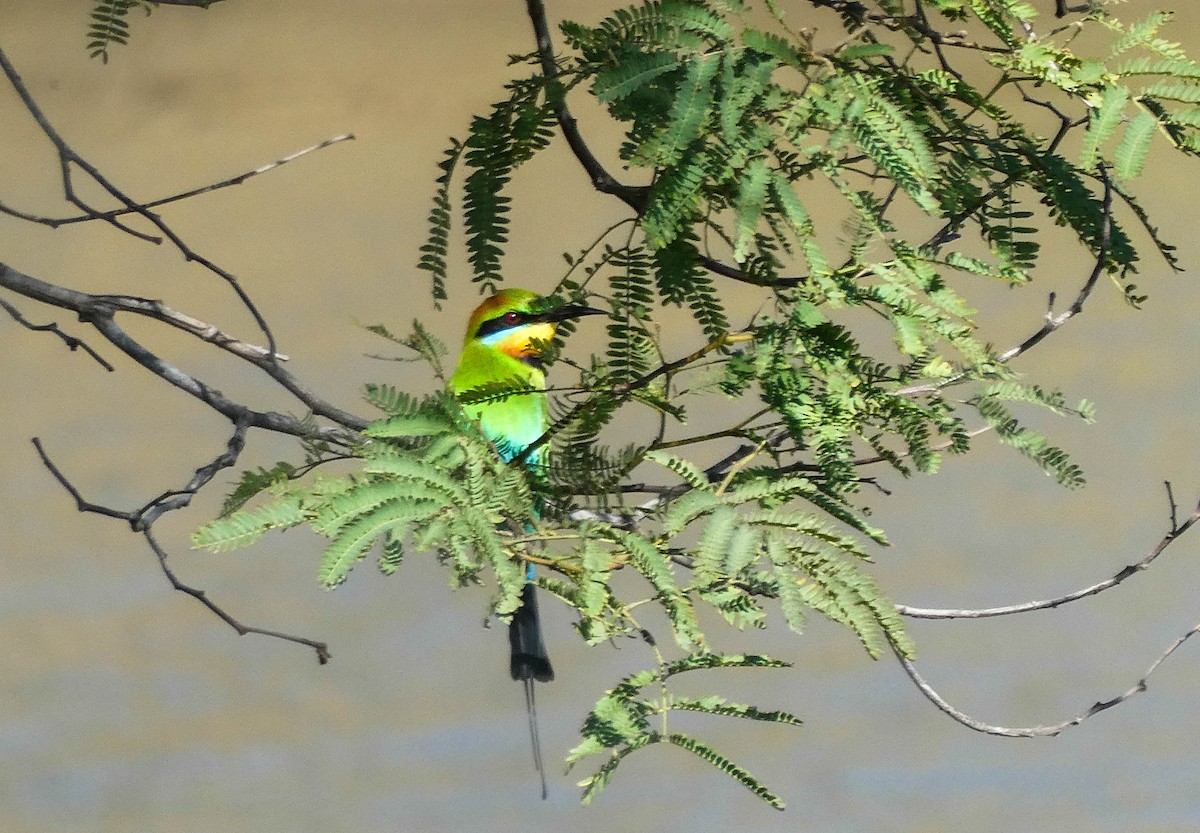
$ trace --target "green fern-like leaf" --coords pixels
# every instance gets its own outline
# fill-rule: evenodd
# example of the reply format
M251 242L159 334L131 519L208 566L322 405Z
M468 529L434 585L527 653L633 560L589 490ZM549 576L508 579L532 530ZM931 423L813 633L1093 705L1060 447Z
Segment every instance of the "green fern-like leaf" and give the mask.
M1132 179L1140 174L1145 164L1151 141L1158 126L1158 121L1151 113L1143 111L1135 115L1126 128L1121 141L1114 152L1114 165L1117 175L1124 180Z
M1112 136L1122 119L1125 107L1129 99L1129 90L1120 84L1106 88L1098 105L1091 117L1087 131L1084 135L1080 158L1080 166L1085 169L1093 169L1099 158L1099 147Z
M706 475L692 460L675 455L665 451L656 450L647 452L644 459L654 462L675 473L688 485L694 489L704 491L711 489L711 485Z
M135 7L141 7L147 15L151 12L151 4L142 0L94 0L87 34L88 38L87 47L90 57L99 59L106 64L110 57L110 48L114 46L123 46L128 43L129 31L128 12Z
M249 545L270 530L290 528L304 522L308 518L297 499L285 499L252 511L237 511L226 517L220 518L202 527L193 534L192 539L195 546L215 552L224 552Z
M694 58L688 65L685 81L681 86L670 112L670 119L665 129L652 146L654 153L648 161L663 167L672 166L680 162L684 154L700 134L711 112L713 97L712 83L721 62L715 57Z
M236 487L225 500L220 513L222 517L229 516L259 494L291 478L296 472L296 467L292 464L280 461L269 469L259 468L254 471L244 471Z
M421 254L416 267L430 273L432 294L436 307L440 309L440 303L448 298L446 290L449 237L452 220L450 198L450 189L454 172L464 151L464 145L452 137L450 146L445 152L443 160L437 164L441 172L436 181L437 187L428 219L429 230L426 241L419 249Z
M784 810L786 805L780 798L768 789L749 772L724 756L716 752L713 748L693 737L682 733L671 733L666 736L667 741L696 755L735 780L756 796L778 810Z
M646 55L639 55L629 58L611 70L597 74L593 92L601 103L608 103L622 99L659 77L680 68L680 58L672 52L658 52Z
M739 264L745 261L752 243L756 239L757 227L766 203L768 190L773 174L764 159L755 159L750 162L743 173L735 207L736 236L733 257Z
M675 638L680 647L687 649L704 645L704 638L697 621L693 604L686 594L680 589L668 558L654 543L638 533L602 527L590 527L592 531L621 546L627 554L630 562L653 587L670 620Z

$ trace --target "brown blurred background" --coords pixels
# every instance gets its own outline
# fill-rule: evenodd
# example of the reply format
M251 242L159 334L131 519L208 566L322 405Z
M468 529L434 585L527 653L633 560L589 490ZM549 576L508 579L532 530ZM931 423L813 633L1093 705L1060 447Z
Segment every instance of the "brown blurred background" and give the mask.
M241 638L190 599L169 589L151 553L119 523L80 514L39 463L28 439L36 435L89 499L130 508L180 483L222 448L229 425L105 347L115 374L0 316L3 447L0 451L0 829L8 833L408 831L794 830L817 831L1176 831L1200 827L1199 647L1189 644L1152 677L1149 692L1052 740L1010 740L978 735L938 714L891 661L870 662L849 633L818 620L798 639L775 622L767 633L722 636L728 650L764 650L797 663L792 671L712 676L695 687L798 713L808 723L797 731L716 721L688 724L783 795L790 809L780 815L681 750L655 749L631 757L594 807L580 808L574 775L552 773L550 800L538 802L519 687L507 680L503 627L480 628L486 591L451 592L432 558L415 555L390 579L364 565L334 594L316 587L319 540L298 531L228 556L190 552L187 535L220 505L216 491L156 527L178 573L246 622L328 640L335 659L321 668L308 649L260 637ZM230 0L205 12L164 8L134 23L134 39L105 67L85 55L85 0L0 0L0 42L64 137L132 196L146 199L233 175L342 131L358 137L242 185L170 207L164 216L197 249L237 274L271 320L294 371L335 402L363 413L361 382L381 379L420 389L427 377L365 357L385 346L356 325L384 321L400 332L418 314L455 342L474 297L460 279L445 313L432 313L425 275L414 270L441 148L500 92L506 56L533 48L522 3ZM1200 494L1200 448L1196 428L1200 301L1192 281L1147 256L1140 284L1152 297L1140 314L1102 284L1082 316L1021 362L1034 380L1098 402L1098 425L1038 418L1085 466L1091 486L1068 493L991 439L932 479L883 478L895 495L870 501L896 546L880 553L876 572L898 601L925 606L981 606L1045 598L1102 579L1142 556L1167 529L1166 478L1186 509ZM954 704L986 721L1015 725L1057 721L1131 686L1166 645L1196 622L1199 532L1119 589L1056 611L982 622L912 623L924 672ZM148 246L96 223L51 231L0 217L0 259L36 276L85 289L153 296L253 341L252 326L220 283L167 248ZM559 150L517 177L519 207L506 269L533 289L548 287L591 229L618 214ZM646 660L638 650L583 649L562 609L545 604L559 681L539 690L543 744L552 763L575 743L581 718L605 687ZM0 93L0 201L30 210L62 214L55 158L7 85ZM1200 262L1191 206L1200 168L1156 148L1139 192L1188 267ZM1050 253L1033 288L975 296L1005 306L985 321L996 344L1010 345L1039 325L1047 290L1072 291L1090 267L1078 246ZM235 363L137 321L126 324L166 356L232 394L266 407L297 409ZM292 451L286 441L257 436L241 467L269 464ZM1183 3L1173 35L1200 55L1200 11ZM593 20L606 4L557 0L552 14ZM34 321L54 319L82 334L68 317L10 297ZM614 133L600 130L595 144L610 159ZM1140 0L1118 9L1130 19L1153 8Z

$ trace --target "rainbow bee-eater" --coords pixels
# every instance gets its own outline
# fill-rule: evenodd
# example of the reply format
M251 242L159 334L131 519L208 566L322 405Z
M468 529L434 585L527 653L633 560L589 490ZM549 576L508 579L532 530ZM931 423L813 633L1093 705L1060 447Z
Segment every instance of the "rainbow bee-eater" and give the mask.
M449 385L456 395L493 383L511 382L529 387L534 393L513 395L498 400L467 405L464 411L480 424L483 434L491 441L504 461L511 461L542 437L549 427L549 410L545 390L544 348L551 342L561 321L604 312L587 306L568 304L555 306L533 291L512 288L501 290L478 306L470 317L466 330L461 358ZM533 682L548 682L555 677L542 637L534 586L532 563L521 595L521 607L513 614L509 627L511 677L524 683L538 767L541 772L534 719ZM548 452L546 444L533 449L523 461L530 467L544 466Z

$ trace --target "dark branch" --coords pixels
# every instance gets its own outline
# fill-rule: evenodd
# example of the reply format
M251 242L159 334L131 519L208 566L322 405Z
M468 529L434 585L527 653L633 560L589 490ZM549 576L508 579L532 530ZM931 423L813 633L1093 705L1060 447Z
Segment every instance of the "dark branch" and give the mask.
M527 12L533 26L543 76L550 82L548 94L556 103L556 117L562 132L572 152L591 180L593 187L602 193L614 195L639 214L644 209L649 191L647 187L631 186L619 182L608 172L592 152L579 131L578 126L565 101L565 90L557 81L559 73L550 34L543 0L526 0Z
M166 553L154 537L151 530L153 523L166 512L181 508L189 504L193 496L221 470L233 466L241 453L249 423L239 420L224 451L210 463L197 469L183 489L167 492L137 510L121 510L88 501L52 461L38 438L32 440L39 457L51 474L73 498L79 511L125 520L135 532L140 532L158 559L161 569L174 589L195 598L240 634L254 633L309 646L316 651L319 663L325 664L331 657L327 644L291 634L244 625L208 598L205 592L181 583L168 563Z
M81 349L89 355L106 370L110 372L114 371L114 367L82 340L68 334L61 330L55 322L40 325L34 324L23 317L19 310L5 300L0 299L0 306L18 323L30 330L42 332L50 332L58 336L72 352Z
M107 220L195 197L225 188L242 184L252 178L275 169L307 155L339 143L355 139L354 135L348 133L332 137L240 174L212 183L129 207L104 211L89 211L83 214L66 217L46 217L29 213L0 204L0 212L20 219L57 229L63 226L101 220Z
M146 219L153 225L177 248L187 261L198 263L223 280L232 288L242 304L251 315L267 340L270 354L277 352L274 337L265 319L235 276L189 247L156 213L140 205L112 183L95 167L71 148L56 130L37 104L4 52L0 49L0 68L32 117L58 153L64 198L86 213L93 213L125 232L149 242L161 243L161 239L129 228L116 218L94 210L76 194L71 177L72 165L81 170L130 212Z
M110 342L147 369L193 396L235 422L248 414L251 426L303 437L312 436L344 444L353 440L351 432L360 430L368 424L366 420L336 407L320 398L278 363L279 356L271 350L235 339L211 325L171 309L161 302L127 296L95 295L45 282L0 263L0 286L35 300L75 312L81 320L92 325ZM261 369L315 414L331 420L343 428L313 427L294 417L272 412L257 412L229 399L213 388L160 358L128 335L114 320L117 312L136 313L172 326L231 353Z

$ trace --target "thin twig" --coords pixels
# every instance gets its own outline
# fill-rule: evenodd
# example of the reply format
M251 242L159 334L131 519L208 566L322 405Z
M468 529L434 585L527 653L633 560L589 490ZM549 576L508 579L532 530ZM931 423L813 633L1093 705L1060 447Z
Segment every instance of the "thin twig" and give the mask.
M928 619L985 618L1030 612L1034 610L1051 609L1107 590L1123 582L1133 575L1147 569L1154 560L1172 543L1185 533L1200 520L1200 503L1192 514L1180 524L1175 523L1175 504L1168 485L1168 493L1171 509L1172 526L1162 538L1140 561L1127 566L1111 577L1089 586L1051 599L997 607L977 609L938 609L914 607L900 604L896 605L896 610L907 617Z
M85 212L94 214L122 231L149 242L160 243L161 239L135 230L123 224L114 216L107 216L93 209L78 196L73 186L71 173L73 165L86 173L93 181L131 212L146 219L189 261L197 263L219 277L229 285L252 317L268 342L270 354L275 354L276 346L273 334L268 324L249 295L234 275L193 249L154 212L141 206L111 182L94 166L72 148L57 131L36 102L4 51L0 48L0 67L27 110L44 134L54 146L58 155L64 199Z
M66 217L48 217L35 215L5 206L0 203L0 212L21 219L54 228L99 220L105 220L181 201L229 187L239 185L256 176L273 170L307 155L339 143L355 139L353 134L346 133L326 139L273 161L237 175L209 184L135 205L107 211L89 211L83 214Z
M1080 313L1108 264L1112 230L1112 204L1113 186L1104 167L1099 166L1099 177L1103 185L1102 212L1100 234L1095 261L1091 271L1069 308L1058 314L1054 312L1055 294L1051 294L1042 327L1015 346L998 355L996 361L1000 363L1008 363L1028 351ZM958 374L933 384L924 383L899 389L896 396L913 396L933 393L964 379L964 374Z
M235 465L244 445L245 435L249 426L246 421L239 421L224 451L210 463L197 469L184 488L168 492L137 510L121 510L88 501L49 457L39 438L33 438L32 442L42 462L54 478L73 498L79 511L101 515L126 521L135 532L141 533L158 560L161 569L174 589L198 600L212 612L242 635L254 633L309 646L316 651L319 663L325 664L331 657L327 644L291 634L244 625L208 598L205 592L180 582L168 563L167 554L152 534L152 525L164 513L188 505L192 497L221 470Z
M1147 690L1147 680L1163 661L1200 630L1199 624L1175 640L1154 662L1137 682L1123 693L1107 701L1099 701L1073 717L1055 724L1026 727L1007 727L985 723L968 715L949 704L924 678L917 670L914 663L893 646L893 650L910 678L922 693L942 711L958 722L972 729L986 734L1010 737L1039 737L1056 736L1066 729L1079 724L1090 717L1124 702L1137 694Z
M115 368L97 352L82 340L66 333L58 327L57 323L53 322L46 324L37 325L25 319L18 309L3 299L0 299L0 306L18 323L30 330L42 332L50 332L58 336L71 351L81 349L89 355L107 371L112 372Z
M174 589L198 600L207 608L241 635L256 634L304 645L313 648L316 653L319 664L326 664L332 656L327 643L287 633L243 624L209 599L205 591L194 588L179 581L167 561L167 554L157 542L149 529L144 529L143 535L158 559L161 569Z

